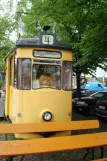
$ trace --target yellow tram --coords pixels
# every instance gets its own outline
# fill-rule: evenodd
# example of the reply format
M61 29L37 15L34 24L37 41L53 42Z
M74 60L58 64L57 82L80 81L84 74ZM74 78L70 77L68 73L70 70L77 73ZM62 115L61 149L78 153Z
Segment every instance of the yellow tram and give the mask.
M41 32L39 37L33 38L28 38L20 39L16 44L14 48L7 54L6 59L6 91L5 112L5 116L13 123L32 123L39 122L37 123L44 122L58 122L71 121L72 107L72 77L72 47L66 43L62 43L56 40L55 34ZM28 138L28 137L32 138L37 137L49 137L54 136L69 135L70 133L68 130L67 132L45 133L39 133L22 135L22 134L15 136L17 137Z

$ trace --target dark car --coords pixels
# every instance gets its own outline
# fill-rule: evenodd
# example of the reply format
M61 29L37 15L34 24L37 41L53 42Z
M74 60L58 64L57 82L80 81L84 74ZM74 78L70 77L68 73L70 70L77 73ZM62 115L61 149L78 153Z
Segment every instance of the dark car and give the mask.
M86 89L80 89L81 95L81 97L86 97L90 95L91 94L90 90ZM77 89L73 89L72 97L75 98L79 97L78 96L78 94Z
M101 98L99 99L96 105L95 112L96 115L100 117L105 118L107 121L107 92L105 92L105 95Z
M95 109L97 101L105 95L107 95L107 91L99 91L101 92L97 92L93 94L92 94L88 97L81 97L80 99L78 98L74 98L72 101L72 105L73 111L78 111L76 112L81 111L86 113L84 114L93 115L95 114Z

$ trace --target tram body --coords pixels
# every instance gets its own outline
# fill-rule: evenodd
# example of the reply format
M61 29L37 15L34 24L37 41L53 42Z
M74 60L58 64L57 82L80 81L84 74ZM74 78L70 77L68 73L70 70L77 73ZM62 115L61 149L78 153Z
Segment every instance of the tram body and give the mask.
M5 112L5 116L13 123L32 123L39 122L37 123L44 122L58 122L71 121L72 113L72 93L71 88L72 72L71 74L72 66L72 50L71 46L63 43L63 44L55 40L54 34L41 33L39 38L22 39L17 42L15 47L7 54L6 59L6 93ZM16 137L25 138L32 138L57 136L66 135L70 135L70 130L65 132L52 133L26 134L17 134Z

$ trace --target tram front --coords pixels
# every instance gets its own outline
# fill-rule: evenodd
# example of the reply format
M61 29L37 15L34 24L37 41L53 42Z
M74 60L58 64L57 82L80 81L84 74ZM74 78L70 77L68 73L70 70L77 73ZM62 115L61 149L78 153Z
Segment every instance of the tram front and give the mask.
M16 83L16 94L15 105L11 107L11 111L13 111L12 108L16 108L15 112L11 112L10 116L11 120L12 120L14 116L14 123L32 123L39 122L37 123L44 122L58 122L71 121L72 103L71 81L72 79L72 50L71 46L67 45L67 44L56 41L54 34L46 34L42 33L39 38L23 39L18 41L16 45L15 60L15 65L18 67L14 69L17 74ZM48 137L55 136L68 135L71 133L68 131L66 132L57 132L32 134L20 135L20 137L26 138L27 137L33 138L34 137Z

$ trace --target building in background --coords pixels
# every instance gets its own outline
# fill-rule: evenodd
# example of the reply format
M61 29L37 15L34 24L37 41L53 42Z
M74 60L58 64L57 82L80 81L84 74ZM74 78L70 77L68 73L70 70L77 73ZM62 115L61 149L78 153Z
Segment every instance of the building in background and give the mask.
M82 74L81 77L81 82L83 82L87 80L87 82L96 82L97 81L102 82L106 87L107 85L107 71L105 71L102 69L98 67L97 66L96 75L95 76L97 77L94 77L89 74L87 75ZM74 88L78 87L76 85L76 76L73 72L73 77L72 84L73 88Z

